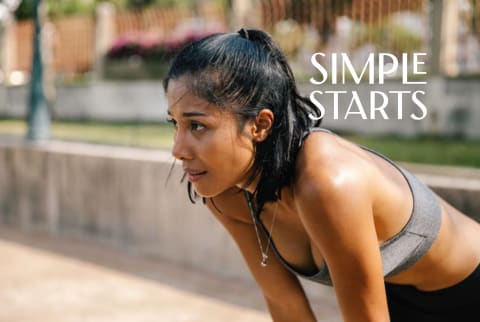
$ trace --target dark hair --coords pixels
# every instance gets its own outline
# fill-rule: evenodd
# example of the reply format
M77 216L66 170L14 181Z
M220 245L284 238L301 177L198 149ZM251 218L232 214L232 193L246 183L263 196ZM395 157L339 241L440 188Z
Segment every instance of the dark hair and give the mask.
M281 196L281 189L294 181L296 159L300 147L302 136L310 127L320 125L320 112L309 99L299 95L295 80L286 58L272 38L265 32L253 29L242 29L237 33L217 34L211 35L188 45L174 58L164 83L165 90L167 90L169 80L187 76L189 80L189 89L194 94L222 108L230 107L237 117L242 128L247 119L255 118L260 110L266 108L274 113L274 123L267 139L261 142L254 142L255 154L251 177L247 181L248 186L258 175L260 178L254 194L259 214L265 202L278 200ZM191 185L189 185L189 197L193 201Z

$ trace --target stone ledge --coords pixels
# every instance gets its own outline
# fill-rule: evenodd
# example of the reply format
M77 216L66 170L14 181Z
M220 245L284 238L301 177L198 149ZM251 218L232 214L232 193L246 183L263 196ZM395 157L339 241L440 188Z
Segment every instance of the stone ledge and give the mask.
M414 173L425 175L448 177L475 179L480 180L480 168L466 167L443 165L435 165L414 163L400 162L398 163Z
M167 151L55 141L37 144L26 143L20 140L4 140L0 138L0 223L26 230L42 229L54 234L77 234L96 239L104 239L147 255L157 256L163 259L227 276L246 278L250 276L236 247L225 231L204 206L189 204L185 184L179 183L183 173L179 164L172 166L173 159ZM480 170L447 167L401 164L414 173L442 197L471 217L480 221L480 180L476 177ZM171 170L172 176L167 185L166 180ZM207 256L210 260L204 261Z
M441 197L461 211L480 223L480 169L467 167L444 166L404 163L400 164L413 173Z

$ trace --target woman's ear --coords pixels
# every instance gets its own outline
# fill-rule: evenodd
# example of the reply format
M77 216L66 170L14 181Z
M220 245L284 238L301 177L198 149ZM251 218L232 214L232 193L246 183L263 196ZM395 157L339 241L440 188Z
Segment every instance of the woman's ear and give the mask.
M254 141L259 142L264 141L268 136L273 125L274 120L274 116L273 112L269 109L261 109L256 117L254 125L252 128L252 136Z

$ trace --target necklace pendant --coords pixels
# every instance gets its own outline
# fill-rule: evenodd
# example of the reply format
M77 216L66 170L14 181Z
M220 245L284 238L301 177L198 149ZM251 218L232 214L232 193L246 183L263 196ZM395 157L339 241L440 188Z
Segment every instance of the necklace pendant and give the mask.
M262 254L262 258L261 265L262 267L266 267L267 266L267 262L268 256L267 254Z

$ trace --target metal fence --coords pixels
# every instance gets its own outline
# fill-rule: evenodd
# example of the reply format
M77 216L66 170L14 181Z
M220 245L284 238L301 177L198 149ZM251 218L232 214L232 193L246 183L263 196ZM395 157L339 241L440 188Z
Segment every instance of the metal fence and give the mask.
M351 56L361 56L368 52L389 52L398 56L404 52L427 52L430 58L438 56L440 73L447 76L455 76L480 73L480 0L276 0L260 0L262 28L272 32L287 53L294 56L306 46L309 51L338 52L347 52ZM434 15L438 15L442 23L437 26L433 26ZM437 39L439 44L437 49L431 39Z
M83 73L93 70L95 63L95 48L98 42L95 38L97 22L93 16L74 16L49 20L45 26L44 31L47 41L46 47L50 47L52 58L52 67L56 73L65 74L74 74ZM125 34L134 33L138 34L147 33L155 35L156 39L165 40L175 29L179 23L191 19L199 18L205 21L217 21L224 24L226 20L225 11L222 6L214 2L208 3L194 7L153 8L144 10L118 12L113 16L115 37L120 37ZM17 22L13 28L15 44L10 50L14 51L14 59L9 67L9 71L22 71L26 72L30 70L32 50L33 24L31 20ZM50 50L46 48L46 53Z
M480 0L305 0L250 0L254 5L247 15L258 16L258 25L253 25L270 31L282 47L293 60L307 56L314 51L348 52L353 57L365 55L366 52L383 51L394 53L421 51L429 52L433 55L443 55L441 62L443 74L449 76L480 73ZM149 33L161 40L170 36L180 22L190 19L200 18L204 21L218 21L228 27L236 10L223 7L218 1L201 1L194 7L153 8L141 11L116 13L114 20L116 36L133 32ZM94 17L85 16L56 19L50 21L52 34L52 66L56 73L76 74L90 71L95 67L96 29L98 22ZM32 23L28 21L16 23L14 35L16 40L15 57L8 71L26 71L30 69L32 49ZM443 5L441 30L432 30L432 13L439 5ZM439 48L439 52L431 48L431 40L433 36L440 37L444 48Z

